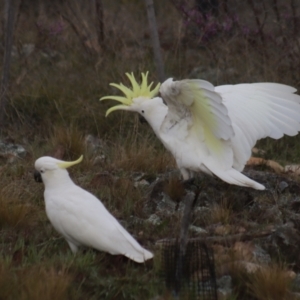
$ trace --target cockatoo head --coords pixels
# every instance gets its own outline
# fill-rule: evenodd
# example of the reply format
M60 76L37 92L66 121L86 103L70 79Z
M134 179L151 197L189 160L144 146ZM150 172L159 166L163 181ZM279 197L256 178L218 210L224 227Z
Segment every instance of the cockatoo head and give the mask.
M51 181L52 178L61 178L66 176L66 174L68 178L68 173L66 169L67 168L81 162L83 158L82 154L79 159L75 161L69 162L64 161L56 159L51 157L46 156L40 158L35 161L35 167L36 171L34 173L34 178L36 182L44 182L44 184L47 184L47 182Z
M154 97L157 95L160 87L159 83L152 91L151 89L153 82L148 85L147 79L148 75L148 71L146 74L142 72L142 81L139 85L133 74L126 73L126 75L129 79L133 88L131 89L125 86L121 83L119 84L111 83L110 85L115 87L122 91L125 96L106 96L101 98L100 100L115 100L123 104L121 104L114 106L107 110L106 115L107 116L112 112L116 110L123 110L136 112L140 113L148 122L151 117L155 113L154 110L157 109L157 104ZM162 104L161 98L157 98Z

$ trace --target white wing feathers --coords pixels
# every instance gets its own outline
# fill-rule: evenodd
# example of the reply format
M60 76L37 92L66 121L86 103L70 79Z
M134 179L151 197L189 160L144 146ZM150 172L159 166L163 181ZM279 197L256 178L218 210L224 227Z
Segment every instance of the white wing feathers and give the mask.
M204 148L199 158L202 164L218 177L229 183L248 186L263 190L264 187L240 173L251 155L251 151L257 140L266 137L271 137L275 139L281 138L284 134L292 136L297 134L300 129L300 96L294 94L297 90L287 85L272 83L263 83L227 85L215 87L208 82L201 80L190 80L174 81L170 78L161 85L160 92L168 107L168 113L166 117L169 123L171 118L179 122L184 119L189 123L189 132L196 131L200 141L208 150L208 155ZM195 142L190 140L191 145Z
M94 248L101 251L105 251L111 254L122 254L135 261L141 263L153 257L152 253L142 247L121 225L115 218L95 196L76 185L72 185L62 200L60 194L57 194L57 203L60 203L60 209L53 214L47 212L49 219L54 226L69 242ZM46 203L49 194L53 200L54 190L52 193L48 192L45 196Z
M215 91L220 94L226 107L228 108L229 116L232 122L235 134L232 140L232 145L235 157L234 166L237 170L242 170L245 164L251 155L251 148L255 145L256 141L262 138L269 137L276 139L280 138L285 134L291 136L296 135L300 129L300 96L293 94L297 90L289 86L273 83L256 83L252 84L245 84L218 86Z
M187 117L191 118L192 116L194 122L200 121L203 129L212 132L215 137L227 140L233 136L233 131L230 118L229 118L227 109L223 103L220 95L214 92L214 86L207 81L199 80L190 80L174 81L170 78L161 85L160 90L162 97L167 103L170 113L177 115L180 120Z

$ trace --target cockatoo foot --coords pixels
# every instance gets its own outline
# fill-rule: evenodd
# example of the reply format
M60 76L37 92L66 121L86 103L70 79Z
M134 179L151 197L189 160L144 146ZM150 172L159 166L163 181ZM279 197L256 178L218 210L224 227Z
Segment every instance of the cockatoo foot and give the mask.
M190 178L186 180L182 180L182 185L183 183L184 187L194 186L196 183L196 179L197 178L193 177L191 178Z

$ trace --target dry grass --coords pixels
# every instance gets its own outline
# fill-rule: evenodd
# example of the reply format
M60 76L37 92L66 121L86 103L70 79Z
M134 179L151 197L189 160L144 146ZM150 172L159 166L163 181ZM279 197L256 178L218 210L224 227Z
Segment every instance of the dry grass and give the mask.
M52 267L48 268L44 266L32 266L23 268L22 270L12 269L8 264L1 260L0 263L0 298L10 300L16 299L25 300L37 300L42 298L47 300L54 299L58 299L62 300L71 298L70 289L72 281L72 278L68 272L63 269L57 270ZM72 299L75 299L73 295Z
M128 217L131 215L141 216L141 206L143 206L143 196L142 191L134 186L134 180L124 177L115 180L114 182L107 185L102 186L100 192L100 197L105 203L107 207L117 218L121 218Z
M165 185L164 190L167 195L169 195L170 198L177 203L179 203L183 198L186 192L183 184L181 180L177 178L173 178L171 177Z
M216 223L228 224L232 222L234 213L232 209L232 205L229 200L224 199L219 203L215 203L211 206L210 211L207 222L209 224L218 224Z
M53 150L52 156L53 156L59 159L68 160L74 160L78 158L78 157L86 152L86 146L84 141L84 137L83 133L79 131L78 127L72 126L65 127L61 126L52 128L54 129L50 137L49 142Z
M235 292L238 296L238 299L273 300L286 300L291 299L291 295L290 291L292 281L296 274L283 264L278 263L274 261L269 264L259 262L254 254L254 243L250 242L236 242L235 244L229 247L219 246L214 246L215 257L217 268L217 273L221 276L229 274L233 280L233 285Z
M32 208L27 205L21 204L17 204L12 201L13 202L9 201L3 197L0 196L1 197L0 202L0 221L1 219L0 225L1 227L6 225L15 227L16 226L24 226L24 221L29 212Z
M0 299L13 299L13 298L16 294L16 278L15 274L12 273L10 268L7 263L2 260L0 260Z
M249 282L246 284L250 292L256 299L261 300L287 300L291 298L288 292L291 285L292 279L293 279L287 268L276 264L271 264L273 265L263 267L257 270L253 275L249 276Z
M72 281L72 278L65 269L57 270L55 268L37 267L32 267L22 271L18 273L18 277L21 288L20 294L18 299L23 300L27 299L38 300L42 298L46 300L59 299L68 299L70 296L69 292Z
M119 139L110 145L109 162L107 168L111 170L120 170L134 172L145 172L148 174L164 173L168 168L174 167L174 160L170 153L169 153L160 145L160 141L152 134L145 132L144 136L130 135L125 139Z
M19 191L20 185L16 184L8 183L8 181L6 186L0 188L0 227L6 227L4 226L22 228L27 226L31 224L34 219L33 217L35 209L33 205L28 202L23 200L24 195L19 194L23 192L20 189Z

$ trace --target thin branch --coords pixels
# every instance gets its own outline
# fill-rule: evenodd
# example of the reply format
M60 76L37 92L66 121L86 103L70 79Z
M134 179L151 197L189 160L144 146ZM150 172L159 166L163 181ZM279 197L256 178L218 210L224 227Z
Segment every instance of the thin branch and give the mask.
M104 30L103 13L103 5L102 0L97 0L95 1L96 7L96 13L97 23L96 27L97 31L99 45L101 45L101 47L104 47Z
M254 14L255 20L258 28L258 32L260 36L261 40L261 41L264 45L265 39L263 31L264 24L267 16L266 10L265 9L265 14L264 21L262 22L260 21L259 16L259 10L256 8L254 3L253 0L247 0L247 1L251 7Z
M14 10L15 0L6 0L5 5L6 5L5 9L6 13L5 36L4 54L3 65L2 77L1 81L0 100L0 125L4 125L5 110L8 100L8 93L9 77L11 61L11 56L13 41L14 16Z
M155 63L158 74L159 79L161 82L165 80L164 67L161 51L158 32L157 27L155 13L154 9L153 0L145 0L150 31L151 35L152 43L154 55Z
M57 8L57 12L64 20L68 22L71 27L80 40L87 52L91 54L100 52L100 46L98 42L97 38L94 38L88 25L86 22L86 20L78 15L78 12L80 9L77 2L76 6L72 6L67 2L66 4L61 6Z
M297 13L296 11L297 7L294 0L290 0L292 13L293 17L293 31L295 39L296 39L298 35L297 36L298 31L297 20Z
M276 229L270 229L272 230L261 231L252 233L238 234L231 235L225 236L215 236L207 237L191 238L188 240L192 242L197 241L207 243L213 243L225 245L229 245L239 241L245 241L252 240L256 238L263 238L268 236L276 232ZM169 242L175 242L178 240L174 238L172 239L162 239L157 241L156 243L157 245L162 244L163 244L168 241Z

